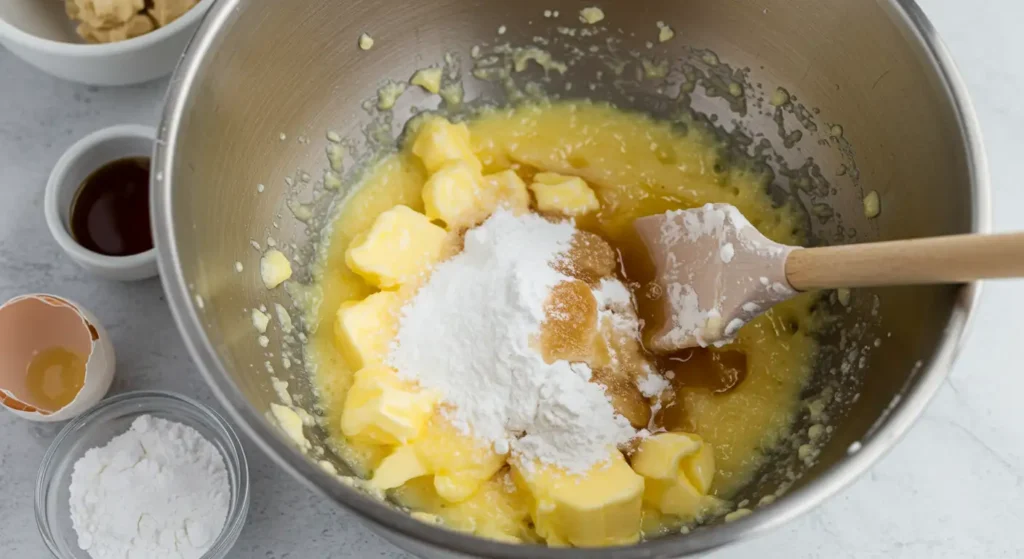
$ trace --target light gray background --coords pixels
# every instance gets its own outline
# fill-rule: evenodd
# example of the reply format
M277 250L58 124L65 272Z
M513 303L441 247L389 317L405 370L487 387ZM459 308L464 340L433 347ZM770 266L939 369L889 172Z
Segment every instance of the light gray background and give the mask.
M710 555L714 558L891 557L1012 557L1024 555L1024 387L1023 351L1024 281L988 283L970 340L948 381L924 415L896 449L854 485L818 509L776 532ZM148 388L178 391L218 406L193 365L171 319L158 280L124 284L97 280L65 258L47 232L42 212L43 188L52 165L71 143L95 129L118 123L156 124L166 81L136 87L98 89L62 82L40 73L0 48L0 300L26 292L42 291L68 296L90 308L108 329L118 353L118 373L111 392ZM980 117L993 177L994 229L1024 229L1024 178L1022 160L1024 113L1019 97L1024 90L1024 3L1017 0L920 0L958 63ZM407 557L359 525L357 520L301 486L246 441L252 479L252 501L248 522L231 556L268 558L357 557ZM0 412L0 557L36 558L48 555L35 526L32 502L37 465L60 425L34 424Z

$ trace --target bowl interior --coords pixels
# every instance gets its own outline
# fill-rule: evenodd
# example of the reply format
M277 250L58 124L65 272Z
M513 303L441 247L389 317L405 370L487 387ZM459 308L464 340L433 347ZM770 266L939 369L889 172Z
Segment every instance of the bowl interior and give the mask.
M63 1L53 0L7 0L0 4L0 20L7 23L20 30L36 37L53 41L67 43L85 43L75 32L75 23L66 15Z
M817 244L834 244L967 232L981 227L983 172L964 106L954 96L955 85L926 39L930 29L912 2L815 0L592 2L604 9L605 19L592 27L581 24L577 15L583 4L567 0L529 0L513 3L467 0L318 2L222 1L204 25L173 87L154 166L165 174L156 184L154 219L164 281L179 323L211 384L243 425L291 471L340 502L409 537L484 555L514 556L514 548L477 542L409 522L326 475L264 419L270 403L280 401L272 378L287 381L295 402L316 415L315 399L301 366L280 367L280 355L301 359L301 349L275 328L266 349L258 344L248 309L293 302L285 290L265 291L258 274L260 251L271 237L299 264L310 262L331 200L317 195L329 130L353 141L355 157L345 159L346 170L358 169L376 130L397 134L414 110L438 108L438 99L410 89L386 115L371 109L385 80L408 80L415 70L431 65L460 66L468 102L506 102L511 98L500 84L470 76L473 69L506 46L537 48L570 63L562 74L530 64L511 78L537 84L563 98L590 97L669 119L683 111L718 128L723 141L749 154L761 148L774 177L772 192L799 199ZM716 525L635 548L679 555L720 544L746 531L778 524L837 490L841 482L815 483L845 464L847 481L881 454L918 414L945 373L974 291L951 287L857 290L846 307L833 292L822 299L837 318L822 336L823 350L791 443L780 450L755 484L736 498L752 506L780 489L790 489L768 509L731 525ZM862 199L873 190L881 197L881 215L867 219ZM311 206L319 220L295 220L289 207L296 202ZM813 422L828 426L810 453L803 449ZM644 61L669 64L665 77L650 79ZM365 31L377 41L370 51L359 50L356 39ZM659 21L675 30L672 41L658 42ZM314 427L305 434L319 448L325 431ZM345 474L347 467L328 451L323 455ZM296 279L308 282L310 270L300 265ZM730 82L742 84L740 95L727 94ZM534 550L535 557L559 552Z
M70 515L70 484L75 462L89 450L106 444L114 437L128 431L133 421L141 415L149 415L183 424L195 429L221 453L228 471L231 488L231 498L227 520L214 546L204 557L208 558L221 557L235 542L244 522L248 507L248 477L246 461L238 440L225 421L208 409L192 401L176 395L156 392L136 392L113 397L72 421L61 431L44 458L36 490L36 508L37 522L46 544L56 557L89 559L89 554L79 548Z

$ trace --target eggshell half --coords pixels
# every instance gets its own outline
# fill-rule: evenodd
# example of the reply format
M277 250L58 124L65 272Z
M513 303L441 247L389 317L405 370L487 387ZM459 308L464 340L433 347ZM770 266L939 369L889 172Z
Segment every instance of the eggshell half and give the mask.
M67 420L89 409L104 397L112 382L115 366L115 353L108 334L89 311L68 299L46 294L30 294L13 298L0 307L0 404L12 413L30 420L48 422ZM36 353L55 346L63 347L86 358L84 383L72 402L57 410L48 410L36 402L26 386L26 376L29 364Z

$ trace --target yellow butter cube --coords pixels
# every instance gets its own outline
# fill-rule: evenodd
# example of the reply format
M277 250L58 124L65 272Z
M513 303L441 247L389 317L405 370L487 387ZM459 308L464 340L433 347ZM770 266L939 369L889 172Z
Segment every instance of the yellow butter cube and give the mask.
M713 447L704 441L701 448L696 454L681 462L682 470L685 476L690 482L701 494L705 495L709 493L713 482L716 468ZM698 435L691 435L695 437Z
M301 417L292 408L275 403L271 403L270 408L272 416L277 420L278 424L287 436L301 449L307 450L311 447L311 443L306 438L303 431L303 422Z
M580 10L580 20L585 23L590 24L595 24L603 20L605 16L603 10L597 7L587 7Z
M421 159L428 173L435 173L447 163L463 161L479 174L483 166L474 154L471 147L469 128L463 123L453 124L442 117L429 117L421 126L414 141L412 149L413 153Z
M420 511L412 511L409 516L424 523L434 525L440 525L444 523L443 519L439 516L434 514L427 513Z
M434 224L424 215L401 204L380 214L369 230L353 240L345 254L346 264L369 283L382 288L392 288L408 282L427 271L443 257L447 233L444 229Z
M391 454L384 459L375 471L371 481L371 485L382 490L392 489L400 486L411 479L426 475L430 473L419 457L414 447L410 446L400 446Z
M523 490L512 483L508 473L501 473L488 480L467 500L450 507L453 512L471 519L474 534L482 537L509 543L518 543L522 541L522 528L528 519L529 511L529 495Z
M704 496L684 478L677 480L667 480L645 479L644 502L668 515L673 515L688 520L694 519L703 509Z
M273 249L266 252L261 259L260 266L261 277L267 289L273 289L291 277L292 273L291 264L285 255L278 250Z
M432 511L443 519L443 523L447 528L474 534L481 537L508 542L518 542L528 537L529 510L532 499L526 491L512 482L510 474L504 471L493 476L485 482L467 499L458 503L452 503L441 498L434 489L433 480L427 477L412 479L395 491L397 500L416 510Z
M423 194L426 215L432 219L440 219L451 229L474 226L484 221L499 207L504 207L518 214L528 211L530 203L529 193L526 184L514 171L508 170L482 177L479 172L462 161L447 164L431 176L424 185Z
M701 449L704 443L698 436L685 433L659 433L642 440L631 460L633 469L639 474L649 478L660 479L673 479L681 473L683 459L696 455Z
M411 84L418 86L431 93L436 94L440 92L443 74L442 68L435 67L425 68L419 70L414 73L410 81Z
M659 433L642 441L632 459L633 470L645 478L644 501L664 513L690 519L700 515L710 501L707 495L712 483L715 470L713 449L698 436L686 433Z
M396 336L400 309L404 303L404 298L396 292L382 291L370 295L363 300L345 302L338 308L334 329L335 337L338 347L353 368L357 370L368 366L383 365L389 349L389 345Z
M475 225L483 221L489 216L496 204L495 192L489 183L485 183L478 171L464 161L448 162L427 180L422 191L426 216L432 219L441 219L451 230Z
M536 174L530 187L537 201L539 211L557 213L568 216L579 216L598 210L600 205L595 193L584 180L578 177L545 172Z
M526 183L511 169L484 176L484 181L489 184L494 193L499 206L504 206L517 214L525 212L529 209L530 197Z
M493 476L505 463L505 456L497 453L492 447L456 430L449 422L439 415L435 415L421 435L415 442L415 447L420 458L434 476L434 485L437 492L446 501L454 503L467 499L485 482Z
M358 441L393 445L404 444L418 437L434 411L438 398L434 392L421 389L400 379L394 371L385 367L368 367L355 372L354 381L346 397L341 420L342 431L348 437Z
M597 465L583 475L570 475L557 467L537 464L525 465L514 463L512 467L516 482L532 494L534 502L531 512L537 533L546 540L549 545L589 547L632 544L640 538L642 498L644 491L644 479L632 471L618 450L611 449L608 461Z

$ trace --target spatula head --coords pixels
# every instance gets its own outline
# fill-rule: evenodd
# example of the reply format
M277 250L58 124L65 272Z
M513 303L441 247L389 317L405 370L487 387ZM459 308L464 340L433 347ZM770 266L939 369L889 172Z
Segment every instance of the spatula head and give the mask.
M772 306L797 294L786 281L785 262L792 247L773 242L760 233L734 206L726 204L709 204L696 209L672 211L635 220L634 226L649 253L656 272L655 282L661 287L664 323L648 325L648 346L657 353L669 353L689 347L721 346L732 340L743 325Z

